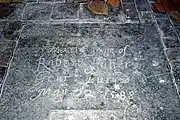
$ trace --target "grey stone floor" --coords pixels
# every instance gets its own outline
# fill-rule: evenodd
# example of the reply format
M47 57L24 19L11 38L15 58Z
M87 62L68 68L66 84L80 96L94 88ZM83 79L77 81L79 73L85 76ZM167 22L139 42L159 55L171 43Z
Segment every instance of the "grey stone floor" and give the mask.
M107 17L94 15L87 10L87 6L83 0L79 1L53 0L25 0L24 4L12 5L17 8L9 17L0 20L0 120L180 120L180 25L173 20L166 14L161 14L153 13L151 9L151 3L155 0L122 0L122 6L114 10L110 10L110 16Z

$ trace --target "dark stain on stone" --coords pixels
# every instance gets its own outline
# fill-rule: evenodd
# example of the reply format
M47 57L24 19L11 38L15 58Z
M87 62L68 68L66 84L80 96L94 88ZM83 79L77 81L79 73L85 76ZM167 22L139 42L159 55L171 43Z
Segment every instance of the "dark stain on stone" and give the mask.
M101 102L100 105L103 106L104 106L104 102Z
M8 16L13 12L14 8L10 6L7 5L3 6L0 5L0 14L1 12L0 16L0 20L2 18L6 18Z
M91 75L91 78L94 78L94 75Z
M0 83L1 85L1 81L2 81L4 76L6 72L6 69L8 68L4 67L0 67Z
M19 35L19 30L21 29L22 25L23 24L19 21L14 21L16 22L10 22L6 29L4 31L4 38L10 40L15 40Z

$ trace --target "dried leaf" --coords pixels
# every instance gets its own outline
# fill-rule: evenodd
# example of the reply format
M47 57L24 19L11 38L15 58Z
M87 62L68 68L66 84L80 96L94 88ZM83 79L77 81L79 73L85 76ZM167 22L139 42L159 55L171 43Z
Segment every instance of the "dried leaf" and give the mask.
M108 0L107 3L108 4L112 6L114 8L121 6L120 5L120 0Z
M168 14L178 22L180 22L180 13L178 12L171 12Z
M180 0L157 0L156 3L153 4L153 11L156 12L165 13L165 12L167 13L173 18L177 21L180 21L180 10L179 12L180 8Z
M163 5L164 4L159 3L157 3L153 5L153 11L156 12L162 12L162 13L167 11L165 9Z
M97 2L89 2L88 5L88 9L92 12L96 14L104 15L108 15L108 8L105 2L103 1L99 1Z
M0 18L6 17L7 16L11 13L13 9L8 7L0 7Z
M173 11L177 11L177 7L176 4L172 1L174 0L157 0L156 3L153 4L154 8L160 12L164 12Z

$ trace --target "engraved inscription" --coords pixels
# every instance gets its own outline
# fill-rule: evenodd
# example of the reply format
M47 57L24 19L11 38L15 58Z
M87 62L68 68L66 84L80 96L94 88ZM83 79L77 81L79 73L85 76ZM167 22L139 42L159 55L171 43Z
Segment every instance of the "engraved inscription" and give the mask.
M48 97L55 103L62 102L63 98L66 93L68 86L74 86L79 85L83 87L80 89L72 89L73 95L80 98L82 96L90 98L95 98L96 94L100 94L104 97L101 99L116 99L125 100L128 98L132 99L134 94L130 97L125 95L125 92L121 90L120 84L126 84L130 82L130 77L124 72L120 69L123 64L127 68L130 62L123 63L119 60L126 56L126 51L131 48L129 45L125 45L124 48L119 49L117 48L88 48L90 47L81 48L73 47L73 49L67 48L58 48L54 46L48 49L50 49L45 56L41 56L38 60L38 64L36 72L36 76L34 86L29 89L30 94L30 100L35 100ZM111 88L107 88L107 90L103 91L95 90L100 88L109 84L113 84L114 92ZM94 90L89 89L86 87L90 84L95 86Z

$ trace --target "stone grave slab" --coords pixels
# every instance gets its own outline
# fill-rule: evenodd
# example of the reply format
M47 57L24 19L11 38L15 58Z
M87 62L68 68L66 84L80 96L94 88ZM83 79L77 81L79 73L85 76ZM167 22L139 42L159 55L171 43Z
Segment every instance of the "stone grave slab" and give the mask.
M160 119L175 120L180 119L180 109L178 95L174 86L170 73L170 69L160 41L159 33L157 31L154 23L148 23L146 24L126 24L122 25L100 24L40 24L32 24L24 26L15 55L4 86L0 104L0 118L3 120L145 120Z

